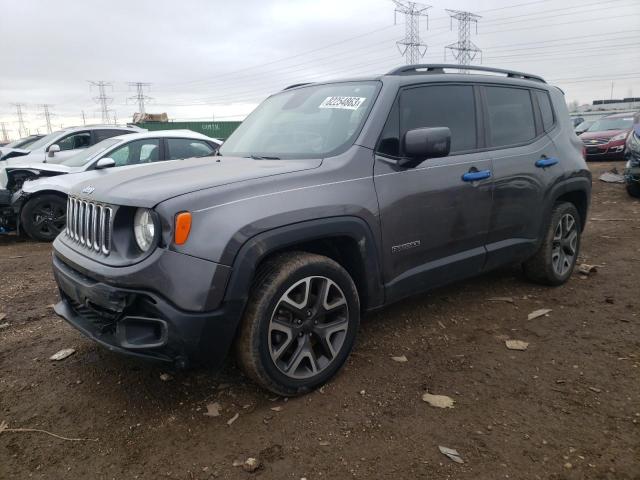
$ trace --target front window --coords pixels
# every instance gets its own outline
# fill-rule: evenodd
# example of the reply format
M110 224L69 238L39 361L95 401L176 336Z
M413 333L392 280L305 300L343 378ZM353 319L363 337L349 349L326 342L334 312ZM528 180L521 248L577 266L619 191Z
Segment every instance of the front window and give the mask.
M156 138L151 138L133 141L111 152L109 155L115 162L116 167L146 163L155 162L160 160L160 141Z
M613 130L624 130L631 129L633 125L633 116L617 118L603 118L595 122L588 130L590 132L595 132Z
M82 167L91 161L100 154L121 141L116 139L108 139L100 142L70 157L59 162L60 164L72 167ZM48 159L48 163L55 163L55 157Z
M61 151L73 150L77 149L81 149L89 147L91 138L91 134L87 131L83 131L69 135L61 139L56 142L59 146Z
M275 158L318 158L338 154L350 146L361 129L375 99L380 83L369 80L369 82L348 82L310 86L282 92L267 99L238 127L220 149L220 155L233 156Z

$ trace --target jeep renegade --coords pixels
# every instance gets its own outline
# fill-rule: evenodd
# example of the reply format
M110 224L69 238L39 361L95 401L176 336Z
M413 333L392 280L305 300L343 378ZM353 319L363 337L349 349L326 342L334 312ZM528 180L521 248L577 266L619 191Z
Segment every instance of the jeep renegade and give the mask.
M254 381L281 395L302 394L328 381L344 364L354 344L361 314L432 288L510 264L521 264L528 279L548 285L561 285L573 274L590 200L591 179L561 91L535 75L483 67L465 67L470 74L452 73L453 65L411 65L374 78L295 85L266 99L234 132L211 163L195 159L162 162L80 183L70 192L66 228L54 242L53 266L61 297L54 310L83 333L113 351L185 365L190 362L219 365L232 347L242 368Z

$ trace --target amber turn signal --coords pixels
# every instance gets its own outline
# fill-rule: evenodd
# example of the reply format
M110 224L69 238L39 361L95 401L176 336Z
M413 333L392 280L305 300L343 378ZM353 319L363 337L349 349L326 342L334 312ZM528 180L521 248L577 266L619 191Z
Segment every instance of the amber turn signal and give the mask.
M184 244L187 240L189 236L191 225L192 216L190 212L181 212L176 215L175 220L175 227L174 240L175 244L180 245Z

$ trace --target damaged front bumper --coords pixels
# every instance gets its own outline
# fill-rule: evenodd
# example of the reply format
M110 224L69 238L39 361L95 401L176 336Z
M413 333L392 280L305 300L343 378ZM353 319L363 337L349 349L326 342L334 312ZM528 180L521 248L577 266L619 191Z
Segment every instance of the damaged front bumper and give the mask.
M212 312L187 312L177 308L159 295L148 291L116 287L90 278L73 269L54 254L53 259L54 275L60 291L61 301L55 305L55 312L83 334L112 351L146 359L172 363L182 368L193 362L214 367L221 365L233 340L241 306L229 302Z
M640 183L640 159L631 159L627 161L623 174L626 183Z
M18 226L16 210L12 204L12 199L13 195L12 192L6 189L0 189L0 233L16 230Z

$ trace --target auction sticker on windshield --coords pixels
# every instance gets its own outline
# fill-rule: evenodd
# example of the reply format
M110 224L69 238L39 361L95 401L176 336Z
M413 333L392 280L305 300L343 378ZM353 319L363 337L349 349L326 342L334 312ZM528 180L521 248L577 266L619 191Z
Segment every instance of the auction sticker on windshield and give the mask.
M325 99L319 106L319 108L343 109L352 110L356 110L363 104L366 99L365 97L336 96L335 96L330 96Z

